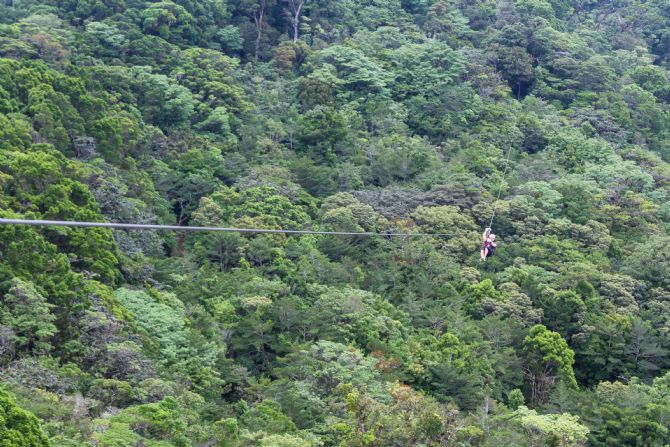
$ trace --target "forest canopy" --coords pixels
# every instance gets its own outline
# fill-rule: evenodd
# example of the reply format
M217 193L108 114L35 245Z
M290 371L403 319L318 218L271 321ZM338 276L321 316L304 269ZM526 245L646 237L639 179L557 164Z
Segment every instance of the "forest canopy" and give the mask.
M388 237L172 232L0 225L0 445L4 447L110 447L665 446L670 444L670 8L665 0L385 0L6 0L0 3L0 218L16 218L376 233L447 233L448 237ZM480 262L481 234L495 211L496 256Z

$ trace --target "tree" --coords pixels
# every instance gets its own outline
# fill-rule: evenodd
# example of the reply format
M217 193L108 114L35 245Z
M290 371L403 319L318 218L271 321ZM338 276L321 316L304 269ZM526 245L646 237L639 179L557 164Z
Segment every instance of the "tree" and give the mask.
M560 414L540 415L535 410L531 410L524 406L520 406L514 413L514 417L522 427L527 437L528 445L533 446L545 445L545 443L562 447L577 447L586 445L589 429L585 426L579 423L579 417L566 413Z
M300 20L306 0L283 0L288 4L290 15L290 21L293 28L293 42L296 43L299 38Z
M436 150L425 142L417 138L406 138L399 135L389 135L375 140L367 150L370 163L369 171L371 183L381 186L386 186L395 181L409 181L438 164Z
M18 351L29 355L33 354L42 355L49 353L52 349L51 338L56 334L55 317L50 311L54 306L48 303L44 297L40 294L32 283L24 281L15 277L11 282L9 290L4 297L3 302L0 306L0 323L12 331L12 343Z
M386 219L375 211L370 205L364 204L349 193L339 193L325 199L322 204L320 210L322 214L322 222L335 230L342 231L371 232L380 231L387 223Z
M347 100L358 98L371 98L379 95L384 96L388 91L387 83L389 74L375 61L357 49L342 45L336 45L327 48L315 55L315 61L318 65L316 69L308 78L326 81L341 91L342 99Z
M606 314L593 314L586 317L580 332L573 336L575 353L580 366L577 370L582 382L595 384L599 381L616 379L626 373L626 357L625 350L630 338L631 322L628 316L617 313L608 313Z
M481 314L491 314L505 318L509 318L514 319L524 326L528 327L540 322L542 318L542 311L533 307L531 299L525 294L521 290L519 286L513 283L504 283L499 286L500 293L495 293L490 296L482 297L479 303Z
M133 401L133 391L130 383L113 379L96 379L91 383L91 387L89 391L89 396L98 400L104 405L104 408L111 406L117 407L126 406Z
M96 429L92 434L92 439L100 445L109 446L141 444L150 445L152 443L179 446L188 446L189 442L186 436L189 409L180 406L174 398L168 397L160 402L130 407L109 418L97 420Z
M586 311L586 307L582 299L574 291L565 291L557 292L552 290L548 290L544 292L540 302L544 312L544 323L551 329L561 334L564 338L569 340L574 333L578 331L578 322L582 314Z
M532 62L532 58L524 48L517 46L498 46L495 52L496 56L496 65L502 73L504 79L508 81L512 90L516 93L517 99L521 99L522 96L535 79Z
M438 38L446 41L449 43L454 43L468 34L469 30L467 24L467 20L459 9L454 8L450 0L438 0L430 7L426 15L426 22L425 27L428 33L429 37Z
M437 206L433 207L419 206L413 214L414 219L424 233L440 233L450 235L443 244L452 253L462 256L473 252L480 244L480 239L477 234L477 226L472 218L468 215L461 212L456 206Z
M250 407L243 404L242 414L239 419L242 426L254 431L261 431L270 434L282 434L296 432L296 427L294 422L281 412L281 409L278 403L268 400L266 400Z
M368 395L378 397L386 395L385 384L379 381L380 372L375 366L378 360L371 356L364 355L360 350L338 343L323 340L310 345L306 351L296 351L278 360L281 367L276 372L282 377L290 377L294 380L301 381L307 389L315 395L325 399L332 399L336 388L341 384L351 384L356 387L365 388Z
M641 378L652 377L657 372L661 370L666 362L668 352L662 345L654 330L648 322L635 317L631 325L629 345L625 349L631 374Z
M183 7L168 0L164 0L153 4L144 10L142 17L143 19L142 24L145 31L149 33L158 35L167 40L183 40L187 41L195 32L194 25L195 25L193 16Z
M342 445L359 447L368 446L386 446L395 442L410 446L447 444L460 434L474 438L480 433L478 427L463 427L454 423L455 409L437 404L431 399L421 395L408 386L395 383L391 390L392 402L387 404L375 399L364 391L348 385L339 386L338 392L345 398L350 417L345 426Z
M592 432L591 443L597 446L662 445L670 440L669 433L662 415L668 410L667 395L667 386L668 374L654 380L652 386L647 385L634 378L628 385L620 382L602 382L595 388L595 394L591 400L594 405L588 417L595 417L602 422L595 427L599 429Z
M39 421L33 414L26 411L17 406L15 399L11 394L4 389L0 388L0 442L3 447L50 447L50 442L40 427Z
M158 345L162 363L166 365L172 364L188 356L188 335L184 323L183 304L173 296L171 302L174 307L159 301L142 291L135 291L123 288L116 291L115 296L124 307L134 314L136 323L152 337Z
M274 358L273 348L275 336L272 330L274 325L270 311L272 303L270 299L264 296L246 296L239 300L239 309L240 321L237 325L231 344L231 349L240 359L251 367L266 369Z
M347 136L347 124L345 116L339 111L332 107L324 106L317 106L301 116L299 134L299 140L305 145L310 148L311 156L321 162L332 162L336 146L339 143Z
M637 279L643 280L656 287L670 287L670 255L663 250L658 250L659 244L663 245L670 242L670 238L657 238L652 241L639 245L624 262L623 271Z
M256 29L256 35L254 43L254 58L258 61L260 53L262 37L268 11L275 4L274 0L240 0L240 9L246 14L250 14Z
M179 80L179 84L187 88L198 101L195 105L197 113L195 117L198 121L207 120L209 116L214 120L225 130L225 120L224 113L228 115L228 124L232 128L235 122L232 117L238 114L249 111L251 106L247 99L244 91L237 81L239 77L238 69L239 65L239 60L225 55L218 51L202 48L190 48L180 53L179 63L172 67L172 75ZM180 89L174 89L173 98L174 107L185 106L180 109L183 113L188 111L189 100ZM219 107L226 108L215 111Z
M289 435L285 434L279 435L275 434L275 435L266 436L261 439L260 443L260 447L316 447L317 444L309 441L297 436Z
M427 96L433 94L442 95L445 88L454 86L456 79L464 73L464 59L448 45L438 41L430 41L425 43L417 44L409 43L400 47L391 53L389 57L395 77L394 82L394 93L396 98L405 98L415 96Z
M545 402L558 379L570 386L575 388L577 385L572 367L574 363L574 354L560 334L550 331L544 325L535 325L530 330L523 342L523 350L525 358L525 373L530 382L531 394L531 400L533 404L541 404Z

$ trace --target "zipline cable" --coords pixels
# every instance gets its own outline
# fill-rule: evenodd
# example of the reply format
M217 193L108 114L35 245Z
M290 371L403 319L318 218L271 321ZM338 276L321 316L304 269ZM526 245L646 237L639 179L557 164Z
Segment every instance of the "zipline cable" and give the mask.
M494 202L492 214L488 228L492 228L492 226L495 216L497 208L498 203L501 195L503 185L508 169L509 165L512 146L510 146L507 152L505 160L505 164L502 176L499 183L498 192L496 198Z
M203 232L222 232L264 234L321 235L344 236L387 237L449 237L454 234L438 233L390 233L325 231L270 229L245 228L223 227L193 226L160 225L154 224L139 224L104 222L61 221L57 220L38 220L18 219L0 218L0 224L7 225L50 226L73 227L96 228L124 229L129 230L157 230L180 231Z

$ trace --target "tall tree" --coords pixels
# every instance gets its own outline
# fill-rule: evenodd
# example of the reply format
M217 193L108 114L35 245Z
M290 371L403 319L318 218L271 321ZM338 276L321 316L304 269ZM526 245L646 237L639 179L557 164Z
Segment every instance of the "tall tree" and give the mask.
M262 35L262 30L267 7L268 0L260 0L257 2L258 6L255 11L253 16L254 20L257 30L257 35L255 43L255 51L254 55L256 60L258 60Z
M275 4L275 0L240 0L240 8L244 14L248 14L251 15L255 28L254 55L254 57L257 61L259 58L264 29L269 9Z
M289 11L288 11L291 24L293 28L293 43L297 42L299 38L299 33L301 16L303 12L303 8L307 0L282 0L288 4Z
M577 385L573 370L574 354L560 334L550 331L544 325L535 325L530 330L523 343L523 349L526 359L525 372L530 382L532 403L539 404L546 402L550 392L558 380L562 380L569 386L576 387Z

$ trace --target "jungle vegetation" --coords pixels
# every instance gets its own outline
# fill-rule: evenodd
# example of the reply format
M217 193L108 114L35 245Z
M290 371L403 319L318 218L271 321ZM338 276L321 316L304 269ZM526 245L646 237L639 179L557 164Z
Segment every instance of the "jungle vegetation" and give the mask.
M5 0L0 3L0 217L339 231L449 233L449 238L350 237L151 232L0 225L0 447L113 447L668 446L670 439L670 4L667 0ZM499 185L503 185L493 228L499 249L486 263L479 260L480 237L491 216Z

